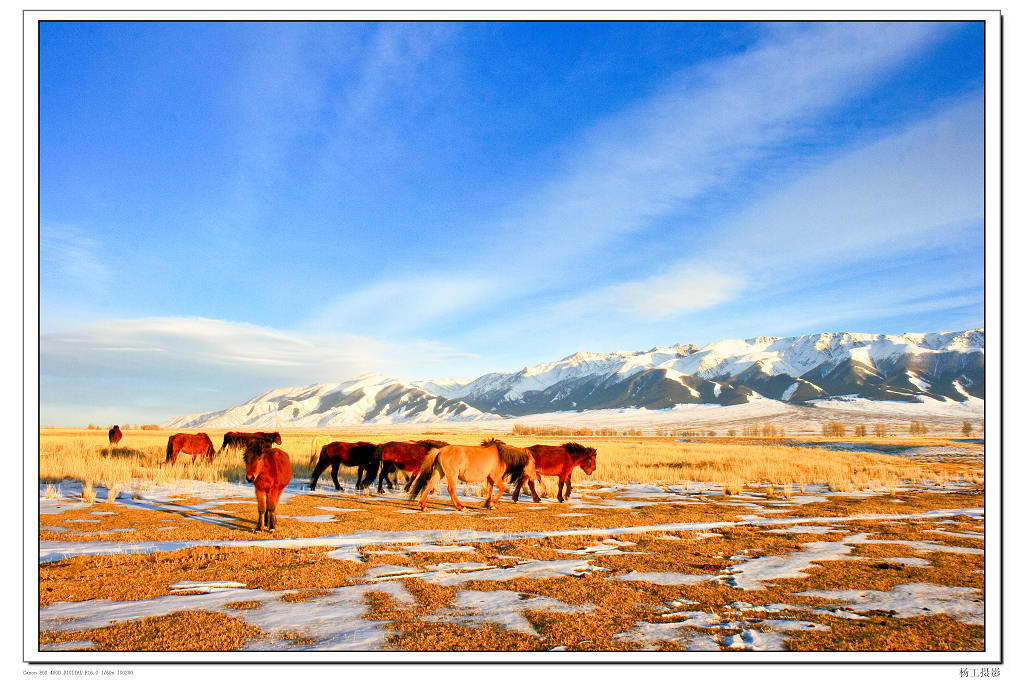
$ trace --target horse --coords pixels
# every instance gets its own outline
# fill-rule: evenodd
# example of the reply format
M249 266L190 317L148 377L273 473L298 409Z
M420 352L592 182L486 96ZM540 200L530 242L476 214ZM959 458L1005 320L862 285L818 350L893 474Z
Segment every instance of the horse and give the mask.
M250 444L258 440L267 443L268 445L281 444L281 437L279 432L228 432L224 434L222 446L217 452L218 457L225 450L230 448L233 449L243 450L247 449Z
M424 459L431 449L444 447L450 444L445 442L429 440L421 440L414 442L388 442L377 446L375 457L381 462L378 478L378 493L383 493L384 482L388 482L389 488L393 488L389 477L392 473L400 470L406 473L409 477L404 490L408 492L415 477L419 472Z
M560 446L538 445L531 446L526 449L532 454L538 474L559 476L558 491L558 503L571 496L571 472L577 466L587 474L592 474L596 468L597 451L593 448L586 447L574 442L569 442ZM513 501L517 501L524 480L518 479L512 496ZM533 489L534 483L530 480L529 484L536 502L537 496ZM563 485L565 490L563 499Z
M115 446L119 443L122 438L122 433L118 425L114 425L108 432L108 441L110 446Z
M414 482L409 495L410 500L419 495L419 506L421 511L425 509L427 496L443 475L447 479L448 491L456 509L461 511L464 507L455 495L456 480L472 483L487 481L488 487L484 509L494 509L505 489L504 478L525 478L531 482L536 481L537 477L532 455L524 449L510 447L496 439L490 439L477 446L448 445L438 449L431 449L422 464L421 469ZM494 486L498 487L497 495L492 497Z
M246 481L254 485L258 508L258 520L255 532L262 531L265 524L268 531L274 531L276 523L276 508L282 491L291 480L292 468L288 454L266 442L261 440L254 440L247 448L244 455L244 460L246 467Z
M193 464L198 456L205 456L208 462L212 462L214 455L213 443L206 433L189 434L185 433L177 433L168 438L166 462L175 463L178 455L182 452L193 455Z
M349 443L336 441L326 445L322 448L310 482L310 490L315 490L318 479L327 466L331 465L331 476L337 491L342 489L337 477L338 470L341 465L352 467L357 467L357 476L356 489L363 488L371 483L379 468L379 462L375 457L376 445L368 442Z

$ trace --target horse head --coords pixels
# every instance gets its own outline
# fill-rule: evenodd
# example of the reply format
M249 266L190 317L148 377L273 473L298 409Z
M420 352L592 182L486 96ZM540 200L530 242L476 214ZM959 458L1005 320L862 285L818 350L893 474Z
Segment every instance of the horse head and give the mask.
M579 464L580 469L588 475L592 475L596 468L596 460L597 454L596 449L588 448L588 451Z
M252 484L262 472L266 453L270 450L268 445L260 441L257 441L250 444L245 451L244 460L246 467L246 481Z

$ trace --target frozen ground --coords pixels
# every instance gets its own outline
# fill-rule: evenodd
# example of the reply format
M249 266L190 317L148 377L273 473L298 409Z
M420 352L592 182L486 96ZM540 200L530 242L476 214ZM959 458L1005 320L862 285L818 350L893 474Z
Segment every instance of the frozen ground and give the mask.
M797 499L785 500L753 493L725 498L720 489L707 486L594 484L577 489L590 500L575 498L563 505L535 506L568 517L562 530L499 532L467 529L364 530L350 533L291 537L281 535L234 539L117 542L102 537L120 530L91 533L87 527L111 510L81 501L80 485L63 481L56 496L40 485L40 510L45 528L75 536L73 540L44 540L39 543L40 563L76 556L158 552L198 546L299 548L326 547L330 557L364 563L367 569L345 585L299 603L282 599L292 592L252 589L239 582L181 582L167 586L167 595L145 600L125 601L96 600L52 602L39 610L40 628L46 631L76 631L185 610L205 610L234 616L272 635L249 644L248 649L283 650L379 651L388 648L388 621L366 620L368 592L386 592L399 606L415 604L402 581L412 578L456 590L451 605L422 617L425 622L449 622L475 628L493 625L509 631L540 637L526 613L589 614L595 606L570 604L549 596L502 589L484 591L461 588L467 581L490 581L500 585L519 579L598 576L619 582L681 587L718 583L744 591L758 591L777 579L803 577L811 567L858 558L855 551L862 544L893 544L893 555L884 561L910 567L930 567L929 558L947 554L981 554L982 549L957 544L984 538L984 508L935 509L922 512L825 516L800 515L798 509L804 502L825 501L839 495L814 486ZM829 629L828 625L785 615L800 610L845 619L862 619L873 610L888 610L898 617L945 614L966 624L983 624L982 593L973 588L910 582L886 590L812 590L793 594L827 599L827 607L733 604L726 613L716 613L684 601L670 601L614 638L648 650L666 642L691 651L781 650L794 632ZM627 537L656 532L664 539L707 538L738 524L773 538L780 534L837 534L837 539L798 542L797 551L760 556L755 546L724 559L720 569L702 572L612 570L605 566L609 558L641 553ZM251 501L250 485L181 483L160 487L129 486L116 505L118 510L140 509L172 512L215 527L224 524L214 513L227 502ZM511 556L511 567L466 560L411 566L375 563L420 552L473 553L479 543L589 535L578 547L558 550L566 559L541 560ZM711 500L738 508L739 519L594 527L583 526L589 510L640 510L653 505L699 506ZM364 493L326 491L322 514L293 517L311 524L328 524L338 514L360 515ZM945 536L949 541L881 538L871 533L849 531L848 525L867 521L901 523ZM46 515L75 512L59 526L45 525ZM974 528L944 529L945 521L971 519ZM52 650L89 647L86 642L51 645ZM289 497L303 493L298 482L283 497L285 511ZM254 609L234 608L241 600L259 603ZM301 642L284 634L303 633ZM106 492L101 489L96 500L106 501ZM887 492L863 494L891 498ZM364 545L386 548L363 551Z

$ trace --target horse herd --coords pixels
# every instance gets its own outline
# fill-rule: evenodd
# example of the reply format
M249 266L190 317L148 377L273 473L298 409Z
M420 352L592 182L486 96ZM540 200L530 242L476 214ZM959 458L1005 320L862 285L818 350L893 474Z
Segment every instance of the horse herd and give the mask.
M541 501L535 489L541 475L558 476L557 500L562 502L571 495L571 473L577 466L589 475L596 470L597 450L571 441L560 446L539 445L518 449L492 437L477 446L454 445L435 440L393 441L382 443L333 441L322 446L317 457L315 448L310 460L314 467L309 487L314 491L322 473L329 467L335 488L342 490L337 474L341 465L357 468L356 489L368 488L376 480L378 493L395 487L394 475L401 470L407 477L405 489L411 499L418 497L419 507L424 511L428 494L445 478L449 494L456 510L464 509L455 492L457 481L487 484L485 508L494 509L506 488L506 481L515 486L511 499L516 502L525 482L535 503ZM254 484L258 507L257 531L275 529L277 501L293 475L289 455L274 446L282 444L279 432L226 432L220 449L215 452L212 441L206 433L176 433L168 438L165 462L173 464L181 453L212 460L227 449L243 450L247 481ZM120 441L121 433L116 424L108 434L112 447Z

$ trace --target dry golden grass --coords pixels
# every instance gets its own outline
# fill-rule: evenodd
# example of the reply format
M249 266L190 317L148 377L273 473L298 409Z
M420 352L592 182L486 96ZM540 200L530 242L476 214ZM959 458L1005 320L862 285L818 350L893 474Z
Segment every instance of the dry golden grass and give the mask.
M589 477L577 469L573 476L575 481L704 484L722 486L731 494L740 494L745 486L779 486L787 498L795 486L803 490L807 484L827 485L833 491L886 490L895 493L901 484L961 480L979 484L984 478L978 462L984 453L981 447L971 449L977 456L945 462L927 462L873 452L843 451L791 445L780 439L735 438L706 439L699 442L681 442L670 437L592 437L580 440L598 449L598 470ZM182 456L176 465L164 464L167 438L172 431L127 431L119 448L108 448L104 431L40 430L40 480L53 483L67 478L128 492L138 481L162 483L179 479L244 482L244 469L240 453L228 451L212 463L192 462L190 456ZM466 432L448 433L374 430L368 429L331 432L284 432L280 448L291 455L294 479L309 480L313 468L309 457L327 440L384 442L390 440L440 439L452 443L477 444L488 434ZM947 439L889 439L871 438L858 440L871 447L952 445ZM559 444L568 438L503 435L508 444L521 447L541 443ZM225 430L207 431L217 448ZM818 438L813 443L848 442L852 440Z

